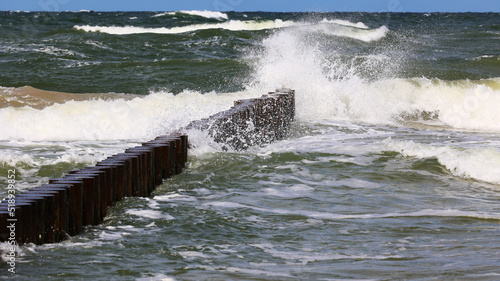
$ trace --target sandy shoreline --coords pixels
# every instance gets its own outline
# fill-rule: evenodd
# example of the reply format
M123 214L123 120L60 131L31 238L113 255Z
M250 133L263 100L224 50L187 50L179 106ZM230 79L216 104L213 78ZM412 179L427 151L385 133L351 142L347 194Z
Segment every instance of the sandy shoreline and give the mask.
M57 103L64 103L68 101L80 101L100 99L105 100L124 99L128 100L138 96L136 95L128 94L106 93L71 93L52 91L41 90L30 86L23 86L25 87L13 88L0 88L0 108L13 107L21 107L28 106L33 108L42 109Z

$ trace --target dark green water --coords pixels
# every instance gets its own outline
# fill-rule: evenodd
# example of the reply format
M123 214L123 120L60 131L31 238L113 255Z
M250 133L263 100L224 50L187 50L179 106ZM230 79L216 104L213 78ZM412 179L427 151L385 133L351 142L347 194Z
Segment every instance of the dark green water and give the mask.
M261 40L273 33L274 29L234 31L222 28L202 29L193 25L222 24L226 21L182 14L157 16L158 13L30 13L0 12L1 51L0 56L0 85L7 87L33 86L40 89L85 93L117 92L147 94L151 89L165 88L176 93L188 88L197 91L232 91L241 90L252 70L251 58L247 56L248 49L258 49ZM442 79L479 79L500 77L498 38L500 28L497 14L403 14L333 13L323 14L227 13L229 20L266 22L278 19L294 22L301 26L327 19L340 19L356 23L361 22L372 29L385 25L391 30L385 37L368 44L362 41L354 41L349 37L330 37L335 31L342 30L350 36L363 31L358 29L346 29L341 25L329 24L330 31L317 34L321 41L337 52L335 59L342 59L356 64L363 63L363 55L391 53L392 58L406 63L398 77L434 77ZM153 34L143 30L138 33L119 35L81 31L74 26L123 27L121 31L128 33L131 27L150 28L162 32L161 28L189 27L187 32L168 34Z
M11 274L7 263L0 264L0 279L16 280L496 280L500 279L500 112L500 14L277 13L222 13L218 15L182 13L34 13L0 12L0 195L6 195L8 170L16 170L16 188L21 191L60 176L72 169L85 167L115 153L230 107L235 100L260 96L281 87L295 88L297 117L288 139L242 152L224 151L201 132L188 131L192 146L187 170L158 187L150 198L127 198L111 208L104 222L62 243L41 246L27 245L17 248L16 275ZM79 98L67 93L97 93L93 98ZM2 259L6 261L7 244L1 244Z

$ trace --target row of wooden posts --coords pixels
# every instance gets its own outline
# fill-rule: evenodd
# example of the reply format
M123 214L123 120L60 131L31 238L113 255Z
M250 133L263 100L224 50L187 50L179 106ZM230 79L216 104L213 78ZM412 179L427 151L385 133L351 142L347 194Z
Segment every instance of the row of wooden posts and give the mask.
M181 172L187 160L188 140L186 134L160 136L139 146L127 149L122 153L111 156L91 166L78 170L71 171L61 178L51 178L48 183L15 195L14 200L4 199L0 204L1 241L10 241L14 239L19 244L32 243L39 244L59 242L82 231L84 226L100 224L106 215L107 208L125 197L140 196L148 196L163 180ZM13 225L16 231L11 231Z
M85 226L100 224L106 215L108 207L125 197L139 196L144 197L149 196L155 188L172 175L181 173L187 162L188 146L188 137L186 133L176 133L168 135L160 136L153 140L129 149L98 162L93 166L71 171L62 177L49 179L49 183L0 200L0 241L18 244L32 243L36 244L53 243L61 241L82 232ZM240 100L230 109L202 120L193 122L181 131L188 131L192 129L206 130L215 141L225 144L237 150L241 150L253 145L258 145L285 137L289 126L294 117L294 90L279 90L257 99Z

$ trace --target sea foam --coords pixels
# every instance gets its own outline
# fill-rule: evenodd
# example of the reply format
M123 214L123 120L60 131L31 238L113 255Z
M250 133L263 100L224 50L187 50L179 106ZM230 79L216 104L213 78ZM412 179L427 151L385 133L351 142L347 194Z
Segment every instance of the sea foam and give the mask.
M180 10L182 11L167 12L156 14L151 17L160 17L168 15L184 14L198 16L206 18L211 18L215 19L226 20L228 19L228 15L225 13L220 12L216 11L211 11L203 10L205 11L193 10Z
M390 125L412 122L432 121L443 126L458 129L500 132L500 85L500 77L481 80L468 80L446 81L438 79L420 78L395 78L401 65L398 64L400 53L387 53L364 56L360 62L359 57L346 59L342 51L335 48L336 39L323 36L311 36L311 31L338 33L349 27L321 23L316 25L306 25L277 31L262 41L262 48L250 57L255 58L253 80L249 87L255 91L285 87L296 90L296 114L298 120L317 120L350 121ZM369 38L377 38L379 32L385 33L387 29L383 26L376 29L356 29L348 32L370 32L361 41L372 43ZM366 72L374 74L372 79L361 74Z
M398 152L407 157L428 158L435 158L453 174L460 177L466 178L470 178L496 184L500 184L500 151L492 147L478 147L468 148L439 145L422 144L411 141L397 141L390 138L384 141L388 149Z
M369 29L363 22L354 23L343 20L324 20L320 22L301 22L277 19L275 20L250 20L246 21L236 20L231 20L219 23L211 23L197 24L167 28L166 27L150 28L135 26L103 26L75 25L74 28L88 32L98 32L117 35L142 34L146 33L163 34L179 34L211 29L223 29L233 31L254 31L276 29L295 26L300 27L309 32L321 32L327 35L352 38L358 40L366 42L377 41L385 37L389 31L385 25L374 29Z
M123 99L101 100L67 101L63 103L57 103L39 110L28 106L0 108L0 140L62 141L89 140L143 140L174 131L188 124L192 121L201 119L231 107L236 99L255 96L250 93L237 93L229 94L201 93L189 91L185 91L177 95L161 91L128 100Z
M168 28L163 27L159 28L150 28L131 26L126 26L122 27L118 26L105 26L75 25L74 28L88 32L98 32L118 35L141 34L147 33L162 34L178 34L203 30L216 29L223 29L233 31L254 31L270 29L281 28L295 25L295 23L291 21L285 21L278 19L277 20L255 21L248 21L232 20L221 23L216 23L198 24Z

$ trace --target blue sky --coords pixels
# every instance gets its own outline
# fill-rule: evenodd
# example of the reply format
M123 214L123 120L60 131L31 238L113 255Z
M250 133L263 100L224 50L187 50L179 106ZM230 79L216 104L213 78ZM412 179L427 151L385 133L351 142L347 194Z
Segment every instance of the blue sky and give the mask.
M83 10L106 11L162 11L185 10L250 11L274 11L278 12L301 11L307 12L312 11L326 12L331 11L356 11L379 12L484 12L500 12L500 0L494 0L377 0L311 0L305 1L291 0L175 0L57 0L0 0L0 10L41 11L76 11Z

